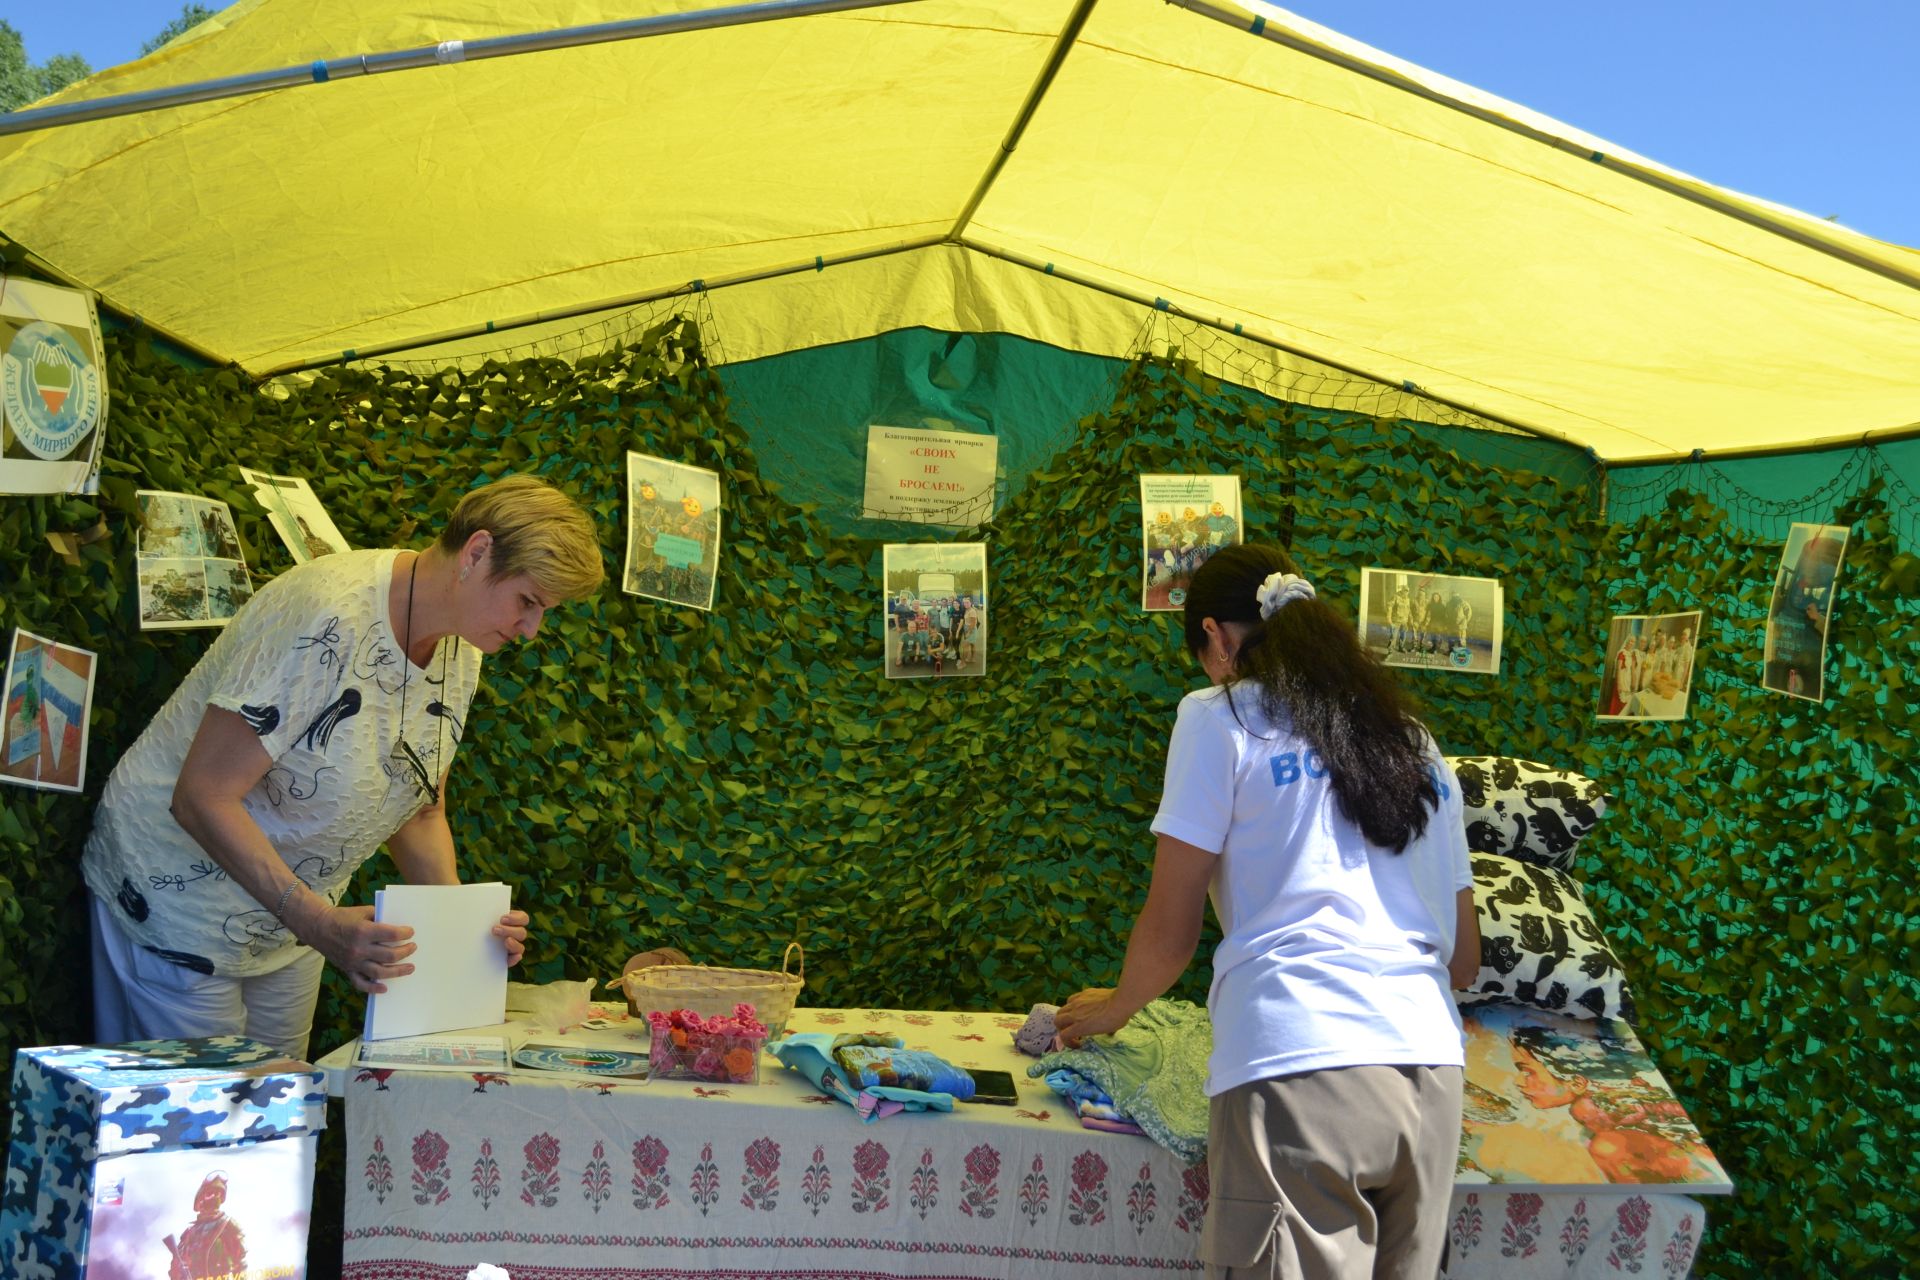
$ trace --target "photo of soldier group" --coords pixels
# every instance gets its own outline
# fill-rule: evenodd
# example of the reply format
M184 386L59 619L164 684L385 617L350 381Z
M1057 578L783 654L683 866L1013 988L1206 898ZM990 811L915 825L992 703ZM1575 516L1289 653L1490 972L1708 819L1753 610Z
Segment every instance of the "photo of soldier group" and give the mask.
M1186 587L1196 570L1219 548L1242 542L1242 525L1238 476L1141 475L1141 503L1143 526L1143 550L1142 609L1148 611L1176 611L1185 607Z
M1503 586L1498 579L1453 576L1365 567L1361 581L1360 633L1363 645L1384 665L1497 675L1500 666L1504 612Z
M987 588L984 544L936 545L887 545L884 554L885 674L889 679L985 675L987 645Z
M136 558L142 629L172 629L225 625L254 592L230 510L225 502L163 491L137 491L141 517Z
M1850 532L1848 527L1794 523L1784 545L1768 617L1762 683L1769 690L1817 702L1824 699L1824 665L1826 637L1836 582Z
M1597 720L1679 720L1686 716L1702 613L1693 611L1653 616L1618 616L1611 619Z
M627 592L667 603L711 610L720 542L720 479L716 472L631 452L627 454L629 534L623 589Z

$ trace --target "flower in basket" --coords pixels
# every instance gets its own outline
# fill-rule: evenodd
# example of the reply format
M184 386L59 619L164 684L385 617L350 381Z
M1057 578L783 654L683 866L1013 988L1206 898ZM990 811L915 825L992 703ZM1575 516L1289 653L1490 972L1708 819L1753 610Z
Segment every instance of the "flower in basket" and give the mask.
M696 1074L705 1079L716 1080L723 1078L725 1069L721 1054L716 1048L703 1048L694 1060L693 1067Z
M725 1053L724 1064L728 1079L735 1082L744 1082L752 1077L757 1057L753 1050L743 1047L737 1047Z

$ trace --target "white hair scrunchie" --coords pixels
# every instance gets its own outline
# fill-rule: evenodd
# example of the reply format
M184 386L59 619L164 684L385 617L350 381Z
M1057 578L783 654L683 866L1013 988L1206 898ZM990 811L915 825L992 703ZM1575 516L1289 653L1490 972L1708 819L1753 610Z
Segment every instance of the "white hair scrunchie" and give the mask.
M1281 608L1292 601L1315 598L1317 594L1313 584L1303 576L1282 572L1275 572L1267 577L1256 591L1261 620L1268 619Z

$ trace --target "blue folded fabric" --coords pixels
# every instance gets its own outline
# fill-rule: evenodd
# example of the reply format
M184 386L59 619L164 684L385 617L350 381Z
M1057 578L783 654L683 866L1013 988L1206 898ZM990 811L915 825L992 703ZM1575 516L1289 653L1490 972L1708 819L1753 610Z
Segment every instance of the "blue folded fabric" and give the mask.
M883 1086L858 1088L834 1059L835 1049L847 1042L867 1040L891 1040L891 1045L874 1046L898 1048L898 1038L838 1036L827 1033L797 1033L771 1043L768 1047L783 1064L805 1076L821 1093L853 1107L867 1124L898 1112L953 1111L955 1100L951 1094ZM898 1103L897 1107L881 1108L880 1102Z
M949 1094L962 1102L975 1094L975 1082L966 1071L929 1052L893 1046L866 1044L850 1044L835 1047L834 1058L852 1080L865 1089L877 1086Z
M1107 1106L1112 1106L1112 1098L1094 1081L1071 1068L1060 1068L1047 1073L1045 1079L1048 1086L1057 1094L1075 1103L1086 1102Z

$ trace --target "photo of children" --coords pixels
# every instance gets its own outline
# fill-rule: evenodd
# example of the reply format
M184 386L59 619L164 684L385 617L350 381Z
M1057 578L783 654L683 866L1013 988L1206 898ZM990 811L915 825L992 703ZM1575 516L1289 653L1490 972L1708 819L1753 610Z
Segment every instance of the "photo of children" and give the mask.
M986 544L970 544L888 544L883 551L885 674L890 679L985 675L987 647Z
M1466 1039L1465 1108L1456 1182L1522 1187L1599 1189L1626 1186L1683 1186L1707 1193L1731 1191L1728 1176L1626 1023L1572 1018L1511 1004L1492 1003L1461 1010Z
M5 702L0 709L0 780L37 788L78 792L84 786L90 704L97 654L15 629L9 647L4 679Z
M1504 591L1498 579L1453 576L1369 567L1362 570L1359 631L1362 643L1383 665L1486 674L1499 674L1504 622Z
M1143 548L1142 609L1146 611L1179 611L1185 604L1186 586L1195 571L1220 547L1239 544L1244 536L1238 476L1144 475L1140 476Z
M1649 616L1616 616L1610 621L1597 720L1676 720L1685 718L1702 616L1699 611Z
M158 491L136 491L141 514L136 563L143 630L172 629L225 625L252 596L253 587L231 511L225 502L186 494Z
M240 475L253 489L256 499L297 564L319 557L349 549L349 544L337 528L305 478L275 475L240 466Z
M666 603L706 610L712 609L721 535L721 497L719 473L634 452L627 453L628 535L623 591Z
M1850 533L1849 527L1794 523L1784 544L1768 616L1761 684L1769 690L1816 702L1823 701L1826 634L1834 596L1834 583L1840 569Z

